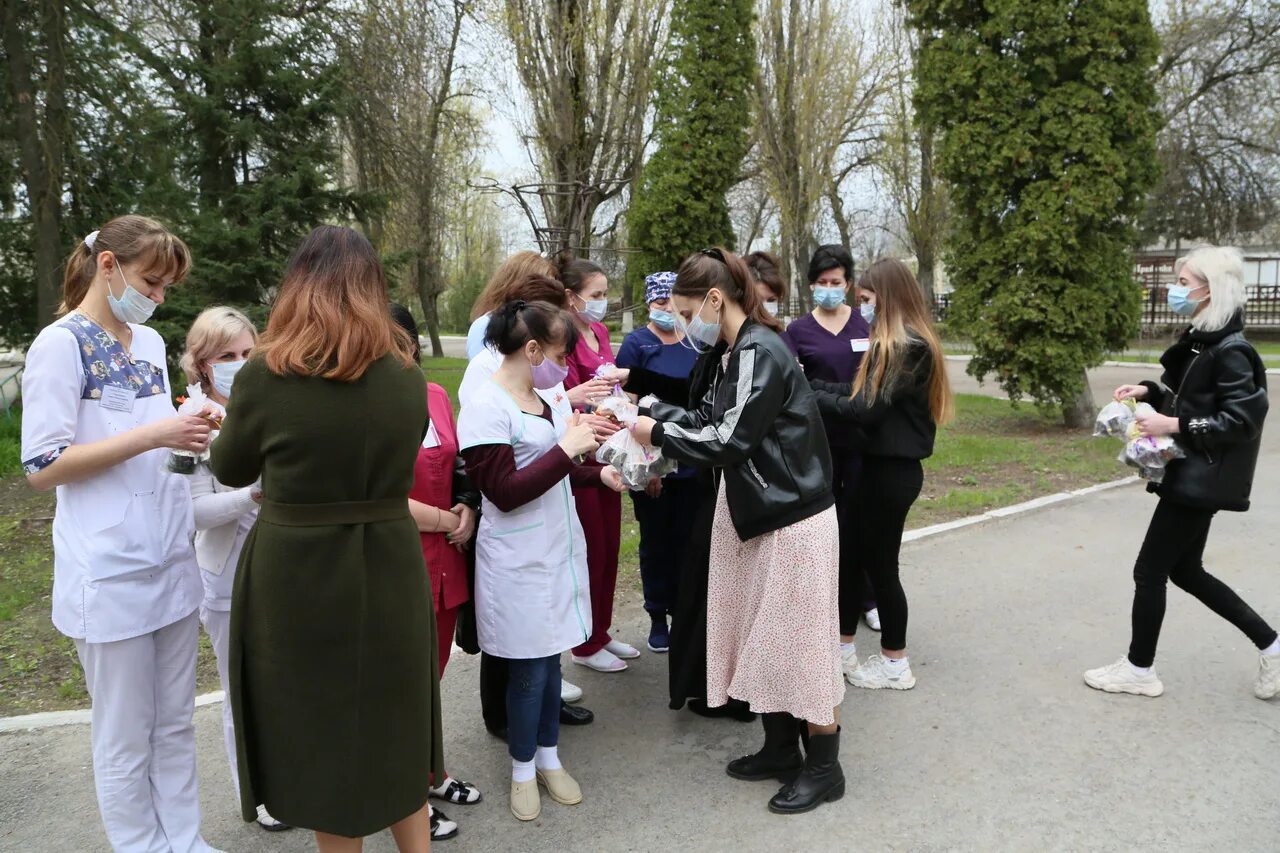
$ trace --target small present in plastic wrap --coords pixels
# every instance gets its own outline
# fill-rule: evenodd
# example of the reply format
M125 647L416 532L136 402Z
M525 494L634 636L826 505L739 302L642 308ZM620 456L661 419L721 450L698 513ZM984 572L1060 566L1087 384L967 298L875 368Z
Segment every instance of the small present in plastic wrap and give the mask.
M1110 436L1122 438L1126 443L1117 460L1137 469L1142 478L1157 484L1162 482L1168 462L1186 455L1171 436L1151 436L1142 434L1136 419L1138 414L1155 414L1155 410L1148 404L1131 400L1108 403L1100 412L1095 423L1094 436Z
M639 415L638 407L623 395L619 394L604 399L597 404L595 413L613 420L624 427L608 439L597 451L596 460L618 470L625 485L632 490L643 490L651 478L660 478L676 470L678 463L663 456L659 448L640 444L625 427L635 423Z
M199 384L188 386L186 397L181 399L177 414L203 417L210 422L211 427L216 430L220 424L220 418L215 416L214 412L220 411L205 395ZM167 457L164 470L171 473L190 475L195 473L199 464L208 462L210 451L206 448L202 453L198 454L187 451L171 450Z

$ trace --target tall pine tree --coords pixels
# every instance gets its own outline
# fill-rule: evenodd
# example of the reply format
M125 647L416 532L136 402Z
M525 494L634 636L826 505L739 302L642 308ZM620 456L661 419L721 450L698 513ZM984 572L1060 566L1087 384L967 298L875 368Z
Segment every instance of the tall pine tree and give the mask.
M1141 295L1132 271L1133 224L1155 176L1154 143L1158 123L1152 73L1158 47L1146 0L1006 0L996 3L968 0L907 0L906 7L921 38L916 99L922 123L941 132L937 164L948 184L954 216L946 254L947 272L955 288L951 318L972 337L977 350L968 371L979 378L992 374L1013 399L1028 395L1043 406L1061 406L1069 426L1089 421L1094 411L1084 374L1136 330Z
M628 243L639 251L628 261L628 281L634 284L650 272L671 269L690 252L714 245L733 246L735 241L725 193L738 181L741 165L749 147L750 103L755 54L751 29L753 0L674 0L671 15L671 45L656 97L656 151L643 168L628 211Z

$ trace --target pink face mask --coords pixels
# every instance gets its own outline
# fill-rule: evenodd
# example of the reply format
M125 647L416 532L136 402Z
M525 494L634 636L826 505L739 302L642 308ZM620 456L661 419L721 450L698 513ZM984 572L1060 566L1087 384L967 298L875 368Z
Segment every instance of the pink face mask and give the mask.
M552 388L563 382L568 374L568 367L560 365L544 354L542 362L536 365L531 364L532 383L536 389L543 390Z

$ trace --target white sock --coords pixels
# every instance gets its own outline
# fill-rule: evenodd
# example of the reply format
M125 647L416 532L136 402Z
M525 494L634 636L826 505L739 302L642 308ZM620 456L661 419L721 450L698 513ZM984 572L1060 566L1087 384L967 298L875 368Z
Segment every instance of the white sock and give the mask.
M539 746L536 752L534 761L537 769L545 771L562 769L561 763L558 757L558 746L545 747Z
M522 762L512 758L512 781L519 783L534 781L536 773L535 761Z
M1275 656L1280 655L1280 637L1277 637L1277 639L1265 649L1261 650L1261 654L1268 656Z
M1135 673L1141 676L1147 676L1150 672L1150 667L1139 667L1133 664L1126 659L1126 661Z
M908 664L909 658L905 656L900 659L888 658L887 656L885 659L888 665L895 668L904 667Z
M847 643L841 642L840 646L842 654L852 654L856 652L856 642L849 642Z
M448 774L445 774L444 778L439 784L432 787L432 790L441 793L445 791L452 780Z

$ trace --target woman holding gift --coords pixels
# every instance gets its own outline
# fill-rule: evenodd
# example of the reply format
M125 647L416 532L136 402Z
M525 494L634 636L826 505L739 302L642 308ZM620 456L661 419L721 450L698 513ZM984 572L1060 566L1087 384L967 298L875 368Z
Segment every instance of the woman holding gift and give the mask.
M853 259L843 246L825 244L817 249L810 260L808 275L814 306L813 311L791 322L784 337L801 364L808 379L847 384L852 382L869 344L870 326L863 311L846 304L853 285ZM854 639L859 619L863 618L872 630L880 630L879 615L866 573L860 562L853 503L862 466L862 453L855 445L848 425L837 419L823 418L833 459L833 486L840 523L840 611L842 655L846 677L851 676L858 664Z
M220 482L237 488L261 481L264 495L258 522L245 543L233 594L230 678L238 742L242 813L251 820L258 802L284 822L314 830L321 852L361 850L362 837L390 828L401 851L421 851L430 848L429 779L443 779L436 623L418 530L408 508L414 465L429 424L425 384L405 332L390 319L384 271L370 242L349 227L320 226L304 239L288 264L262 341L241 372L209 464Z
M639 657L640 652L632 646L612 637L609 632L612 622L621 535L621 496L614 492L576 488L574 496L586 538L591 587L593 631L588 640L573 649L573 662L607 674L627 670L626 660ZM559 279L565 286L577 333L577 341L568 354L566 386L574 389L600 377L601 367L615 363L608 330L602 321L607 310L608 281L601 267L589 261L565 256L559 260ZM591 405L608 395L607 389L591 392L587 403Z
M210 851L201 835L193 716L202 582L191 540L191 503L187 478L162 471L170 450L199 454L207 448L211 426L205 418L176 414L168 386L164 340L146 324L169 290L184 279L192 263L187 246L155 219L128 214L111 220L79 242L66 261L61 318L42 330L28 349L22 381L22 461L29 484L40 491L57 488L53 535L52 619L56 629L74 641L92 703L91 741L94 782L108 843L119 851Z
M899 575L899 557L906 518L923 485L922 460L932 455L937 427L951 420L953 405L942 349L920 288L910 270L898 260L881 260L870 266L858 286L875 294L870 346L851 384L812 380L825 419L843 423L864 461L847 518L851 519L860 557L872 584L882 621L881 654L873 655L846 675L851 685L864 688L910 689L915 683L906 648L907 600ZM844 628L856 629L856 619Z
M516 301L499 308L491 318L485 340L504 356L502 366L468 399L459 418L459 441L469 471L484 500L477 540L475 598L479 643L486 653L506 660L509 671L507 691L508 742L512 765L511 811L521 821L535 820L542 810L537 785L544 785L552 799L567 806L582 802L582 793L576 781L563 768L558 755L561 653L592 635L586 548L582 526L569 498L570 487L621 490L621 480L616 469L574 463L599 446L589 425L553 406L540 394L561 383L577 332L571 315L549 304Z
M640 530L639 559L645 606L651 620L648 648L655 652L667 652L670 644L668 619L676 608L681 561L691 535L698 497L693 467L682 466L666 478L653 478L645 490L630 492ZM676 276L674 272L658 272L645 277L645 297L650 322L626 336L617 354L617 366L631 370L641 369L686 382L698 355L693 349L682 344L672 311L671 292Z
M1084 679L1090 687L1107 692L1159 697L1164 689L1153 665L1166 605L1166 586L1169 579L1244 633L1260 651L1254 694L1264 700L1280 694L1280 641L1275 630L1229 586L1204 570L1203 554L1214 515L1219 511L1247 511L1268 403L1265 366L1243 333L1246 296L1243 280L1243 258L1238 248L1202 247L1176 262L1177 284L1168 288L1169 307L1177 314L1190 318L1190 326L1160 359L1164 370L1160 381L1122 386L1115 391L1115 400L1136 399L1150 404L1157 412L1137 415L1138 428L1147 436L1173 436L1186 455L1169 462L1162 483L1147 486L1159 499L1135 564L1130 647L1127 655L1113 664L1085 672Z
M225 695L230 696L230 631L232 590L242 547L257 518L263 491L256 485L232 489L218 482L206 466L199 466L189 480L196 533L194 541L204 592L199 618L209 636L215 656L220 683ZM199 386L219 419L224 416L236 374L247 362L259 338L255 327L247 317L235 308L220 306L202 311L189 331L181 364L189 383ZM233 785L238 801L240 792L235 733L231 701L223 700L223 729ZM256 822L267 831L282 831L290 828L276 820L259 803Z
M765 743L759 753L729 762L728 774L743 779L793 778L768 802L771 811L801 813L844 795L844 780L838 759L839 730L836 715L844 692L838 644L838 533L831 487L831 465L821 420L805 378L778 333L779 322L764 310L749 269L740 258L718 248L690 256L679 269L672 295L687 338L697 347L722 349L712 392L700 407L691 411L656 402L634 428L636 438L681 461L717 469L719 487L712 531L708 596L707 704L723 705L731 695L764 715ZM808 727L808 755L802 759L799 748L802 727Z

